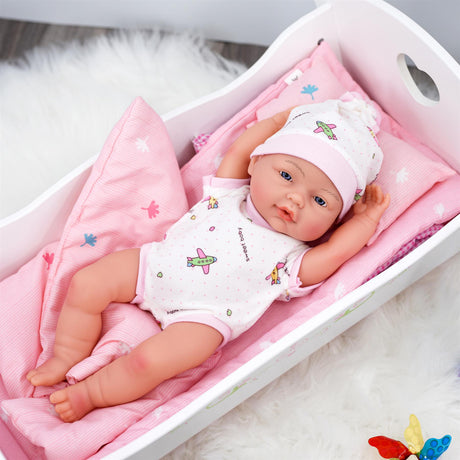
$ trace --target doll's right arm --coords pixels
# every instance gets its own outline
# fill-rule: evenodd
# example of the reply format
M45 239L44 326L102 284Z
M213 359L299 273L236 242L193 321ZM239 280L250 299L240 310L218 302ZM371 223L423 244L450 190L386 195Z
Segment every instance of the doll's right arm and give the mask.
M327 241L309 250L303 257L299 273L299 277L303 286L314 285L324 280L330 276L344 263L359 252L366 244L374 233L383 214L390 204L390 194L385 194L377 184L372 184L367 187L363 198L358 201L353 207L353 217L336 229Z
M258 145L262 144L267 139L283 127L292 109L292 108L285 111L280 112L271 117L258 122L249 128L240 135L227 151L216 173L217 177L244 179L249 178L248 169L250 161L250 155Z

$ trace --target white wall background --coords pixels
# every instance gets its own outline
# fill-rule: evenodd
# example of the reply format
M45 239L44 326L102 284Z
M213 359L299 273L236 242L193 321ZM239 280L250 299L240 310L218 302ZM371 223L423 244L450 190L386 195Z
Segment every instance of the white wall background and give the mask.
M313 10L317 4L326 3L327 0L0 0L0 17L11 19L75 25L84 25L108 27L149 28L153 26L160 26L168 30L201 30L207 38L253 44L268 45L289 25L301 16ZM460 17L460 0L387 0L388 3L396 7L420 25L442 45L456 60L460 62L460 35L458 22ZM332 1L354 1L352 0L328 0Z

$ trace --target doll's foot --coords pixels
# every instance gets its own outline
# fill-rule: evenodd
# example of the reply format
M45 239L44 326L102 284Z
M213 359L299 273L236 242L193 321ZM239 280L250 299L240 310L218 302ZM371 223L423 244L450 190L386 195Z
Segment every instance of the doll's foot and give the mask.
M42 365L30 371L26 377L33 386L51 386L64 380L66 374L73 364L68 362L68 361L58 357L52 357Z
M80 419L95 408L94 404L92 402L88 392L87 386L84 381L55 392L50 395L50 401L54 406L56 412L63 422L73 422Z

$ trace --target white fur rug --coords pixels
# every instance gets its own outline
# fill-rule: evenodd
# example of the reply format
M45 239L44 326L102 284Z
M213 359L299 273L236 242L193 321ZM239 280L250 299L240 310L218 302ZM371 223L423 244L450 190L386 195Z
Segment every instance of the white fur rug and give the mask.
M226 60L212 52L200 38L187 35L163 36L158 32L119 33L111 38L103 36L90 40L83 46L76 41L67 45L32 50L25 59L14 64L0 63L1 130L0 143L1 164L0 189L0 218L10 215L30 202L64 175L100 150L110 130L136 96L142 96L158 113L162 114L215 90L230 82L244 70L243 66Z
M168 455L167 459L274 459L367 460L381 458L367 443L369 436L384 435L404 441L403 434L412 412L419 418L425 439L450 433L453 437L452 445L441 459L452 460L460 459L460 291L459 287L460 259L457 255L287 373ZM8 215L24 206L67 172L98 151L111 128L134 97L141 94L160 114L220 87L242 72L243 67L227 62L222 70L222 60L205 48L201 40L183 36L161 38L159 34L130 33L91 41L82 46L76 44L32 51L26 62L0 65L1 116L1 216Z

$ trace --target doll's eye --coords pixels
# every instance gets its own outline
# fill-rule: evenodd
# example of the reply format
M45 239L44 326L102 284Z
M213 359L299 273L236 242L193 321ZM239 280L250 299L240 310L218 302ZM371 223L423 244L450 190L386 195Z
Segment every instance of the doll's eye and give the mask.
M288 173L285 171L280 171L280 172L281 178L282 176L285 180L289 181L292 181L292 176Z
M318 196L315 196L314 199L316 203L323 207L326 207L327 205L326 201L322 198Z

